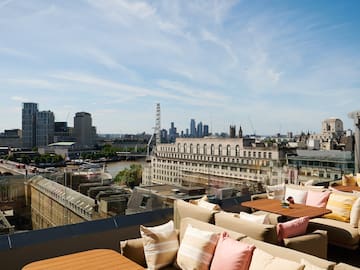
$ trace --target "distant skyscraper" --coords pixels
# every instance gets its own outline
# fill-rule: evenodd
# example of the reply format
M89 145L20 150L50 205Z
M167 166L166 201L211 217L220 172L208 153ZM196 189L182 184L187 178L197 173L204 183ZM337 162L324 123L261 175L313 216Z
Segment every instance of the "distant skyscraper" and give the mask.
M196 134L196 126L195 119L191 119L190 124L190 137L197 137Z
M24 148L28 148L30 149L34 147L36 147L36 119L38 111L38 104L36 103L23 103L22 116L22 143Z
M175 142L176 136L177 138L177 130L175 126L174 127L174 122L171 122L171 128L169 130L169 142Z
M168 133L166 129L162 129L161 132L160 139L161 137L161 143L165 143L168 142Z
M209 136L209 126L208 125L204 125L203 128L203 136Z
M198 138L202 138L203 136L203 125L201 121L200 121L197 126L197 136Z
M84 147L93 147L96 134L96 129L92 125L92 121L91 114L86 112L77 112L74 118L74 134L76 139L79 146Z
M54 131L55 127L54 122L54 116L53 112L49 111L42 111L37 113L36 122L36 146L46 146L49 144L54 142Z
M53 112L49 111L38 111L38 103L23 103L22 116L22 135L23 147L29 149L40 146L46 146L54 141L54 116Z
M188 137L189 137L189 129L187 127L186 130L185 136Z

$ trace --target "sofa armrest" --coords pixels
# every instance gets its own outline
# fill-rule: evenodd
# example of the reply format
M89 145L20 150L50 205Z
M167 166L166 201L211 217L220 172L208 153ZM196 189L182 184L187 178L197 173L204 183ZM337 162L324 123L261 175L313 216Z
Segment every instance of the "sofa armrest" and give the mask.
M295 237L289 238L284 238L284 243L285 247L289 248L309 254L320 258L327 259L327 245L328 247L327 231L321 230L316 230L316 231L303 235Z
M120 242L120 246L121 254L133 261L137 263L145 268L147 267L144 251L143 246L143 242L142 238L138 238L136 239L132 239L121 241Z

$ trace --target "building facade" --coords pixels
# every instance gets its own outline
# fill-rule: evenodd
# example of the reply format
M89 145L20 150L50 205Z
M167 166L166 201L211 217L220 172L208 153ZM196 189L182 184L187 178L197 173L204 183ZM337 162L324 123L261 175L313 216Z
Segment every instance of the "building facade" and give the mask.
M35 147L42 146L46 146L54 141L54 132L55 128L54 124L55 120L53 112L49 111L41 111L39 112L37 103L23 103L22 116L22 145L24 148L31 149Z
M22 146L22 131L19 129L14 129L10 130L5 130L3 134L2 132L0 135L0 146L5 146L13 148L21 148Z
M96 133L96 128L92 126L92 118L90 113L84 112L77 112L74 118L74 135L79 146L85 148L89 148L93 147L95 143Z
M145 165L143 178L146 185L151 182L183 186L200 185L220 187L229 187L241 189L246 187L250 188L252 192L259 192L256 189L266 184L277 184L287 181L287 174L284 170L286 151L275 144L268 146L261 144L256 144L254 139L232 138L178 138L174 144L163 144L157 145L155 154L152 156L151 161Z
M36 103L23 103L22 114L22 144L24 148L26 148L30 149L34 147L36 147L36 119L38 111L38 104Z
M334 180L341 179L343 174L347 174L354 173L354 159L351 151L329 150L297 150L295 155L291 155L287 157L287 163L290 170L294 170L296 172L297 180L300 182L305 182L312 179L315 183L320 183L329 182Z
M36 124L36 145L37 147L46 146L54 142L55 120L54 113L50 111L42 111L37 113Z
M27 188L31 190L27 193L30 197L31 207L31 217L33 230L69 224L74 224L98 218L95 209L95 200L55 182L37 175L28 181Z

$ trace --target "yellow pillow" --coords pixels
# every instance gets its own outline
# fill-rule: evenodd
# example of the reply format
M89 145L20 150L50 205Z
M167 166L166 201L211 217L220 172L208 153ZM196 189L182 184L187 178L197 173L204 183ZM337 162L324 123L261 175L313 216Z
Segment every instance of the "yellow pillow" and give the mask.
M343 175L342 180L342 185L345 186L356 186L356 178L352 175L354 174L349 174L347 175Z
M356 196L351 195L347 195L336 193L331 193L327 203L326 208L332 211L332 213L324 215L323 217L331 219L333 219L345 222L350 222L350 214L352 206L357 198Z

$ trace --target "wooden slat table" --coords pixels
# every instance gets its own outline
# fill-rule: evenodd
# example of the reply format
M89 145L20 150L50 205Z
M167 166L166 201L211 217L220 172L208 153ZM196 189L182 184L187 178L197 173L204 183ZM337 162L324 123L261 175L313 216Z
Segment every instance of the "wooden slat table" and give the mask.
M23 267L22 270L89 270L142 270L146 269L139 265L117 252L113 250L107 249L95 249L93 250L85 251L38 261L29 264Z
M259 200L247 201L240 204L245 207L253 208L253 209L265 211L278 214L286 217L295 218L307 216L313 218L321 216L325 214L331 213L331 210L324 208L308 206L303 204L290 204L289 208L282 208L280 200L272 199L257 199Z

